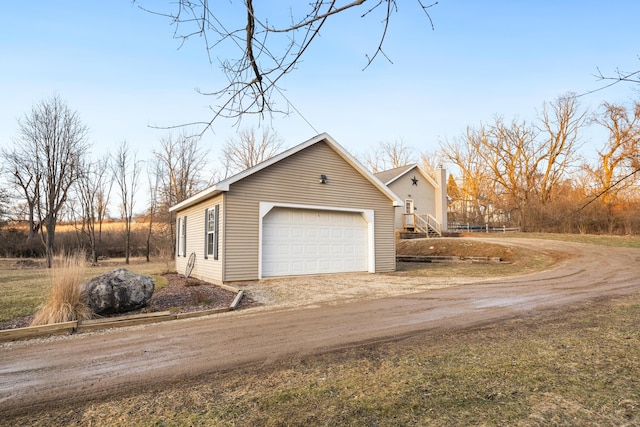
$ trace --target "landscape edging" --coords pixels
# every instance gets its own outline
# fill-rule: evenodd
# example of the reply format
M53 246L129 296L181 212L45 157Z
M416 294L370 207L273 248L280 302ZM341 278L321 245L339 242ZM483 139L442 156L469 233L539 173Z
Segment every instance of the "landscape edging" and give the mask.
M71 334L110 328L130 326L174 320L199 317L236 310L245 292L225 285L225 289L236 291L236 295L230 306L226 308L212 309L193 312L172 314L169 312L158 312L127 316L97 319L93 319L85 321L73 321L37 326L0 330L0 342L4 342L38 338L52 335Z

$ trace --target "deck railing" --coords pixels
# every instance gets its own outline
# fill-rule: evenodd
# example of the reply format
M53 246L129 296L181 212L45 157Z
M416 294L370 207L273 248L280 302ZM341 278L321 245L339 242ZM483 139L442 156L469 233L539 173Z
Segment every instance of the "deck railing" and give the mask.
M442 226L440 222L436 220L431 214L424 215L420 215L413 213L415 214L403 214L402 218L403 228L422 232L427 234L427 236L432 236L436 234L441 237L442 233Z

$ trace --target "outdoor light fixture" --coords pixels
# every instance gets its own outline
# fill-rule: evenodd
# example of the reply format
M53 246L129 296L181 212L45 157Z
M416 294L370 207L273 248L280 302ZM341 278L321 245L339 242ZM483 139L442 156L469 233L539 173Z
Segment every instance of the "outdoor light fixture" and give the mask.
M320 175L319 183L324 184L328 183L327 182L327 176L323 174Z

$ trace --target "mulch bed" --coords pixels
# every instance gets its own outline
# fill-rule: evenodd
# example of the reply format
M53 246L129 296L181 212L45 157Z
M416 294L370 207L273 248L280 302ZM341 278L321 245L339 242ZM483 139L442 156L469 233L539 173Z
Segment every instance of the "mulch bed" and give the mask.
M166 273L162 276L167 279L167 284L161 289L154 293L147 307L138 310L107 316L108 317L164 311L169 311L173 313L184 313L229 307L236 296L236 293L207 282L193 278L186 278L182 275L175 273ZM24 316L5 321L0 323L0 330L27 327L31 322L34 316ZM244 295L236 309L241 309L260 305Z
M175 273L167 273L163 275L167 280L167 285L153 295L148 307L140 310L142 312L170 311L173 313L181 313L198 311L229 307L236 296L236 293L207 282L193 278L185 278L183 275ZM255 302L245 295L240 302L236 309L248 308L259 304Z

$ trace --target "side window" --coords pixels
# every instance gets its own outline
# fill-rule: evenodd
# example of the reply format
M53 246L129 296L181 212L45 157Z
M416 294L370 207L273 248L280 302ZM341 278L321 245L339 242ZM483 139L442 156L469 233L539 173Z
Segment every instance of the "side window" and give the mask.
M187 218L185 215L182 220L181 240L182 250L182 254L185 258L187 250L186 248L187 242Z
M182 237L181 239L182 227L182 218L178 216L177 220L176 229L176 257L180 257L182 252L181 247Z
M210 254L209 247L209 233L210 211L209 209L205 209L204 220L204 259L208 259L208 255Z
M219 239L219 205L215 205L214 209L208 209L205 211L206 231L206 258L211 255L215 260L219 260L219 249L218 245Z
M216 205L214 211L214 251L213 253L215 261L219 259L219 244L218 246L219 238L219 205Z

